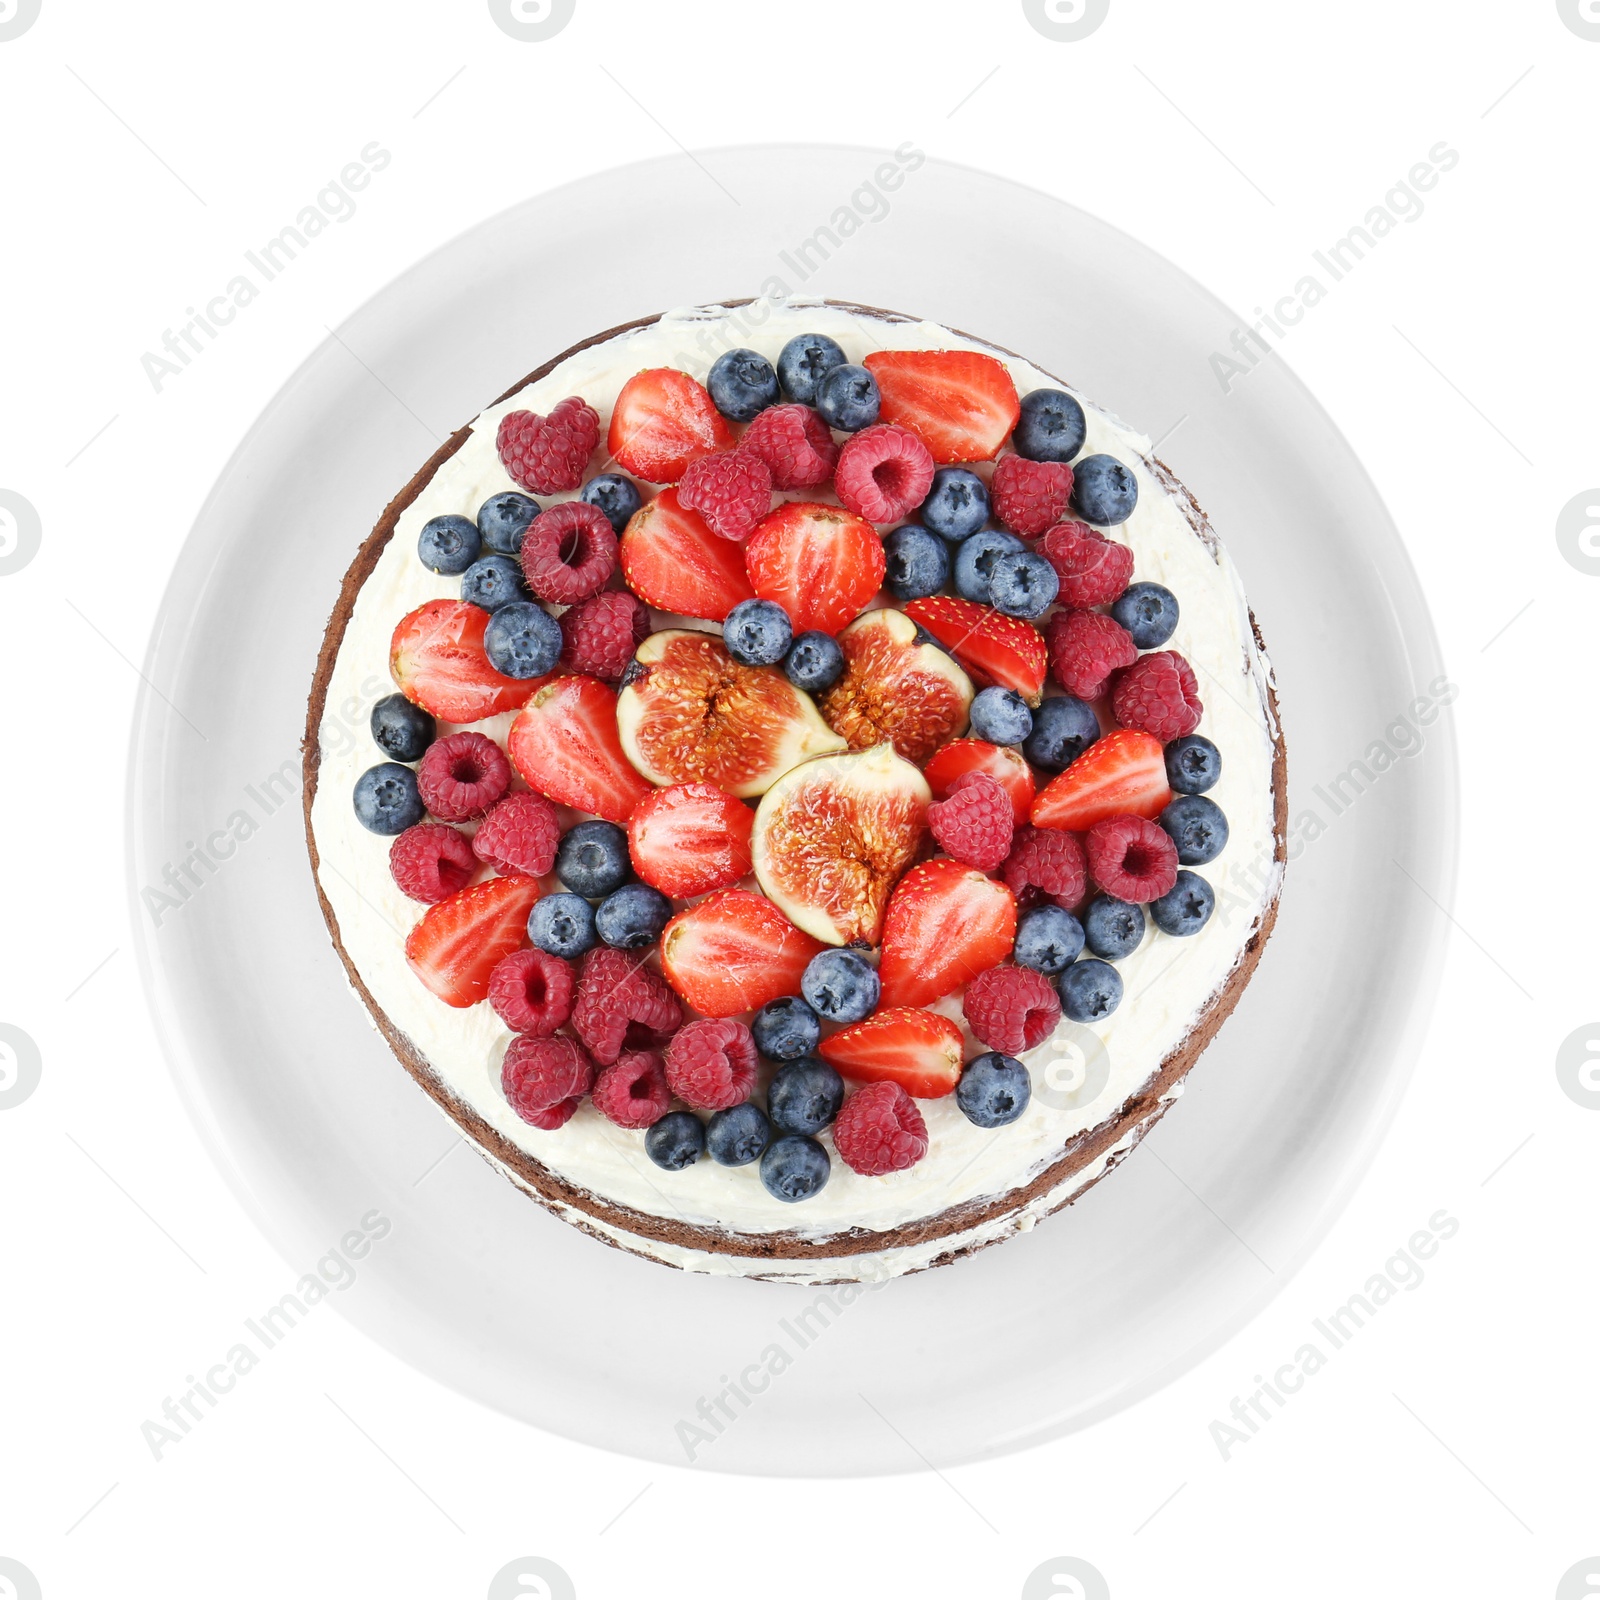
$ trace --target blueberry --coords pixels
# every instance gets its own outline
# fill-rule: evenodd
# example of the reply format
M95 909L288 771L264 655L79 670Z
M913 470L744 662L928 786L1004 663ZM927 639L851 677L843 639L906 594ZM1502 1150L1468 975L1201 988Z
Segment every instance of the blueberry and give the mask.
M1061 772L1100 736L1099 724L1093 709L1087 702L1071 696L1046 698L1033 713L1033 730L1023 748L1028 760L1045 771Z
M808 631L795 639L784 661L784 671L793 685L812 694L820 694L838 680L844 669L843 651L834 638L820 631Z
M1053 566L1045 557L1031 552L1014 552L999 555L992 564L989 583L990 603L1003 614L1030 620L1039 617L1055 602L1059 588L1059 578Z
M1076 467L1072 499L1085 522L1102 526L1115 526L1127 521L1136 506L1139 486L1133 472L1114 457L1098 454L1086 458Z
M493 495L478 510L477 524L483 546L491 552L512 556L519 554L527 527L542 509L531 497L516 491L508 491Z
M595 912L595 930L602 941L614 948L629 950L642 948L655 942L673 912L670 900L656 889L642 883L630 883L622 886L602 900Z
M484 634L483 647L490 664L505 676L521 680L542 676L554 668L564 646L558 621L539 605L530 601L513 601L501 606L491 617Z
M1044 388L1032 391L1021 399L1019 419L1013 433L1013 447L1019 455L1035 461L1070 462L1082 447L1086 437L1086 419L1081 405L1070 395L1060 390Z
M359 822L369 831L384 835L398 835L425 818L426 808L418 793L416 775L410 767L393 762L385 762L370 768L357 779L353 794L354 810Z
M766 1114L756 1105L748 1101L716 1112L710 1118L705 1130L706 1149L712 1160L721 1165L735 1167L747 1165L757 1160L767 1148L772 1136L772 1127Z
M689 1111L670 1112L655 1123L646 1131L644 1143L647 1155L658 1166L670 1171L681 1170L697 1161L706 1148L706 1131L699 1118Z
M1168 783L1173 790L1181 794L1200 794L1212 788L1221 777L1221 754L1215 744L1203 736L1188 734L1173 741L1165 747L1165 761Z
M817 386L814 404L830 428L854 433L876 422L879 416L880 396L877 382L866 368L851 364L842 364L830 368Z
M767 1093L768 1111L773 1125L780 1133L814 1135L834 1121L844 1099L844 1085L840 1074L831 1066L815 1057L808 1056L782 1066L774 1076Z
M1025 548L1021 540L1009 533L998 530L983 530L968 537L957 549L954 565L954 583L958 594L967 600L985 604L990 602L990 580L994 564L998 557L1009 552L1024 552Z
M1019 919L1013 953L1014 964L1052 976L1059 974L1081 954L1085 943L1084 929L1076 916L1056 905L1046 903L1028 911Z
M1086 1023L1101 1020L1114 1012L1120 1003L1123 993L1123 981L1115 969L1102 960L1086 959L1075 962L1067 968L1057 982L1064 1014L1073 1022Z
M963 1071L956 1087L956 1104L969 1121L982 1128L995 1128L1012 1123L1024 1114L1031 1098L1031 1081L1026 1067L1015 1058L996 1052L989 1052L974 1058Z
M522 569L517 561L508 555L490 554L479 559L468 568L462 579L461 598L492 612L514 601L530 601L531 597L523 580Z
M1192 871L1179 870L1173 889L1149 904L1152 919L1160 931L1174 936L1185 937L1197 934L1208 922L1215 905L1215 894L1207 880Z
M599 820L579 822L563 836L558 849L555 867L556 875L568 890L587 899L598 900L610 895L633 877L625 830L617 824Z
M707 387L714 404L723 415L735 421L748 422L779 399L779 381L770 362L756 351L737 347L720 355L710 368Z
M827 1183L831 1166L826 1150L812 1138L791 1134L781 1138L769 1146L762 1158L759 1171L762 1183L768 1193L778 1200L792 1203L807 1200L819 1192Z
M833 339L821 334L801 334L791 338L784 346L777 360L777 377L788 400L814 406L820 381L832 369L846 364L845 352Z
M436 736L436 722L432 715L407 700L402 694L393 693L377 701L371 710L370 729L375 742L389 757L401 762L419 761Z
M919 512L923 526L949 542L958 544L984 526L990 514L989 492L983 480L967 469L947 466L936 470L930 490Z
M1142 650L1155 649L1166 643L1173 635L1179 618L1178 600L1168 588L1152 582L1140 582L1131 585L1110 607L1110 614L1130 635L1135 645Z
M972 702L969 714L972 736L997 745L1019 745L1030 736L1034 725L1034 715L1024 699L1014 690L997 686L981 689Z
M816 1014L804 1000L797 996L787 996L769 1002L756 1012L750 1024L757 1050L768 1059L779 1061L794 1061L806 1056L816 1047L820 1036L820 1024Z
M1179 865L1194 866L1208 863L1220 855L1228 842L1229 828L1225 814L1212 800L1200 795L1180 795L1163 810L1158 819L1160 827L1165 830L1177 846Z
M880 987L878 973L858 952L846 949L828 949L813 957L803 975L801 987L805 999L821 1018L838 1023L851 1023L863 1020L872 1012L878 1002Z
M633 515L640 509L642 498L637 488L631 480L621 474L607 473L592 478L581 490L579 498L601 510L616 533L620 535Z
M594 910L586 899L574 893L555 893L543 897L537 901L529 915L527 929L530 942L539 949L566 959L574 959L592 947L596 941Z
M1093 955L1109 960L1118 960L1132 953L1142 941L1146 928L1143 908L1102 893L1091 901L1083 917L1085 944Z
M951 566L951 553L947 543L917 524L908 524L889 534L884 541L886 564L886 586L895 597L903 601L934 595L948 583Z
M431 519L424 526L418 538L418 554L424 565L437 574L456 575L465 571L480 554L482 539L476 524L468 518L460 515L443 515Z
M772 601L753 599L734 606L723 622L723 639L729 653L735 661L747 666L770 666L783 661L793 640L792 623L783 608Z

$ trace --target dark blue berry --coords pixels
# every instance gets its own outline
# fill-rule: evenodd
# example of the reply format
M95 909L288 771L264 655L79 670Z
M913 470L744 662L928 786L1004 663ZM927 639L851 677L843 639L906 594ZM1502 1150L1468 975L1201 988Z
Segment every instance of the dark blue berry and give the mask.
M653 887L640 883L629 883L616 890L601 901L595 912L595 929L601 940L612 947L625 950L640 949L655 942L673 913L670 900Z
M542 509L534 499L517 491L506 491L490 497L479 509L477 523L483 546L489 551L510 556L519 554L527 527Z
M1086 458L1076 467L1072 498L1080 514L1086 522L1100 526L1115 526L1126 522L1137 504L1138 486L1134 473L1114 457L1098 454Z
M1208 922L1215 906L1215 894L1207 880L1192 871L1179 870L1173 889L1149 904L1151 916L1158 929L1170 935L1184 937L1196 935Z
M641 507L642 498L638 489L631 480L621 474L607 473L596 476L583 486L579 498L601 510L616 533L621 534L631 518Z
M772 1127L766 1114L755 1104L749 1101L715 1112L710 1118L705 1131L706 1148L713 1161L721 1165L735 1167L747 1165L757 1160L768 1147L772 1136Z
M776 372L784 394L789 400L810 406L816 403L817 391L823 377L834 368L846 364L845 352L833 339L821 334L800 334L790 339L784 346L778 358Z
M418 552L423 564L436 573L443 575L456 575L465 571L480 554L482 540L476 523L459 514L434 517L424 525L418 540Z
M846 432L856 432L876 422L879 416L880 396L877 383L870 371L861 366L846 363L831 368L818 383L814 404L830 428Z
M1143 940L1146 929L1143 907L1101 893L1091 901L1083 917L1085 945L1093 955L1108 960L1122 959L1133 952Z
M426 814L426 808L418 792L416 774L410 767L393 762L385 762L370 768L357 779L353 794L354 810L359 822L371 832L384 835L397 835L422 821Z
M803 999L797 996L787 996L769 1002L756 1012L750 1025L757 1050L769 1059L779 1061L794 1061L806 1056L816 1047L820 1036L820 1025L817 1015Z
M1025 619L1038 618L1055 602L1059 588L1059 578L1053 566L1045 557L1031 552L1012 552L997 557L992 565L989 585L990 603L1004 614Z
M808 1056L782 1066L774 1076L767 1093L768 1111L773 1125L780 1133L814 1135L834 1121L844 1099L844 1083L839 1073L831 1066L817 1058Z
M948 466L936 470L929 493L918 513L925 527L950 543L958 544L983 527L990 514L989 490L982 480L968 469Z
M1013 956L1016 965L1033 969L1049 976L1057 975L1078 958L1084 948L1085 938L1083 926L1073 914L1053 904L1045 904L1025 912L1018 921Z
M998 686L990 686L979 691L972 702L969 714L971 732L973 736L997 745L1019 745L1030 736L1034 725L1034 715L1027 703L1016 691Z
M401 694L395 693L384 697L374 704L370 718L370 731L375 742L384 753L399 762L418 762L436 736L436 722L432 715L409 701Z
M856 951L844 949L828 949L813 957L803 975L801 988L805 999L821 1018L838 1023L851 1023L865 1019L877 1005L880 989L879 977L875 969Z
M633 877L625 830L617 824L600 820L589 820L577 824L564 835L558 848L555 869L556 875L567 889L588 899L604 899Z
M737 348L721 354L712 365L708 376L707 387L714 404L723 415L735 421L749 422L764 409L776 403L779 398L778 378L770 362L758 353L747 348Z
M793 639L792 623L783 608L772 601L753 599L734 606L723 622L723 639L729 653L735 661L747 666L774 666L785 659Z
M970 601L985 604L990 603L990 581L995 561L1003 554L1026 550L1021 540L1009 533L1000 530L988 529L971 535L957 549L954 565L954 585L959 595Z
M501 606L491 617L484 634L484 652L491 665L505 676L521 680L531 679L549 673L555 666L563 648L563 638L557 620L536 603L529 601L513 601Z
M820 631L808 631L795 639L784 661L785 674L795 686L812 694L820 694L838 680L844 669L843 651L834 638Z
M903 601L934 595L950 581L951 553L947 543L916 524L909 524L890 533L884 540L886 567L885 583L890 592Z
M1057 981L1064 1014L1073 1022L1086 1023L1102 1020L1117 1009L1123 994L1123 982L1120 973L1103 961L1085 958L1070 965Z
M1162 585L1151 582L1139 582L1131 585L1110 607L1110 614L1129 634L1136 646L1142 650L1155 649L1166 643L1173 635L1179 619L1179 607L1175 595Z
M574 959L593 947L596 941L594 909L587 900L574 893L554 893L539 899L528 916L527 931L530 942L539 949L566 959Z
M1034 711L1033 730L1024 747L1024 753L1030 762L1048 772L1061 772L1099 737L1099 725L1093 708L1086 702L1071 696L1046 698Z
M682 1170L697 1161L706 1148L706 1131L699 1118L689 1111L670 1112L655 1123L646 1131L644 1144L647 1155L658 1166L669 1171Z
M521 565L509 555L491 554L479 559L468 568L462 579L461 598L492 612L514 601L531 601L531 596L524 583Z
M1220 855L1228 841L1229 829L1225 813L1211 800L1201 795L1184 794L1169 803L1158 819L1159 824L1175 842L1180 866L1194 866L1208 863Z
M777 1200L793 1203L804 1201L818 1193L827 1184L831 1163L826 1151L815 1139L791 1133L775 1141L762 1156L759 1172L763 1186Z
M1165 747L1164 757L1169 786L1179 794L1200 794L1212 788L1221 777L1221 753L1213 742L1201 735L1187 735L1174 740Z
M974 1058L963 1071L956 1087L956 1104L969 1121L981 1128L995 1128L1012 1123L1024 1114L1031 1098L1031 1081L1026 1067L1015 1058L996 1052L989 1052Z
M1086 437L1086 419L1082 407L1071 395L1056 389L1043 388L1032 391L1021 399L1019 419L1013 433L1013 447L1019 455L1035 461L1070 462L1082 447Z

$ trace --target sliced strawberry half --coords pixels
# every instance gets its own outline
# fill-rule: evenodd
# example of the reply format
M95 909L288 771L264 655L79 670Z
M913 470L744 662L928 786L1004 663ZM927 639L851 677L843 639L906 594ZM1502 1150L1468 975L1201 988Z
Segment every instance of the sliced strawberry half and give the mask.
M870 524L842 507L797 501L779 506L760 521L744 549L746 568L757 597L780 604L789 615L796 634L815 629L833 635L858 615L878 591L884 579L886 563L882 540Z
M628 823L629 855L640 879L672 898L689 898L732 885L751 871L751 834L755 815L749 807L713 784L696 782L677 785L649 794L634 811Z
M955 655L976 681L1016 690L1031 705L1039 704L1048 668L1048 650L1043 636L1030 623L958 597L938 596L908 601L903 610Z
M676 489L668 488L645 505L630 519L621 541L620 558L624 579L636 595L660 611L721 622L738 603L757 597L746 573L745 553L740 545L715 535L700 516L681 504Z
M1015 897L1007 886L953 859L941 858L914 866L896 885L885 915L879 967L882 1003L887 1007L926 1006L961 987L980 972L998 964L1010 954L1015 938L1017 914Z
M758 1008L781 996L797 994L806 965L825 947L793 925L772 902L749 890L727 889L672 917L662 933L661 950L662 969L674 990L697 1011L708 1017L723 1017Z
M624 755L618 733L615 694L607 685L592 677L572 676L555 679L536 691L511 726L506 750L514 767L531 788L554 801L620 824L627 822L636 805L652 792L652 786L635 770Z
M842 1075L858 1082L895 1082L914 1098L935 1099L951 1093L956 1086L962 1070L963 1038L961 1028L949 1017L927 1010L902 1008L880 1011L864 1022L847 1027L821 1042L817 1052Z
M1020 825L1028 822L1036 788L1031 768L1018 750L975 739L960 739L944 746L926 763L924 774L936 800L943 800L961 779L972 773L986 773L1000 783L1011 799L1016 823Z
M1033 825L1083 832L1102 819L1125 813L1154 820L1173 798L1167 781L1162 742L1143 730L1119 729L1098 739L1040 792L1031 809Z
M631 474L654 484L676 484L691 463L716 451L730 448L734 442L731 428L716 407L705 387L686 373L666 367L640 371L625 383L613 407L606 446L613 459Z
M437 598L404 616L393 632L390 653L390 673L406 698L444 721L462 725L518 708L547 679L515 680L500 673L489 662L482 644L491 613L471 603Z
M497 877L458 892L430 907L405 940L405 953L408 964L425 986L444 1003L460 1009L486 999L494 966L525 943L527 919L540 894L539 882L527 876Z
M866 355L864 364L878 382L881 397L880 421L907 427L923 439L937 464L945 464L994 458L1019 418L1020 404L1015 385L1002 361L976 351L882 351Z

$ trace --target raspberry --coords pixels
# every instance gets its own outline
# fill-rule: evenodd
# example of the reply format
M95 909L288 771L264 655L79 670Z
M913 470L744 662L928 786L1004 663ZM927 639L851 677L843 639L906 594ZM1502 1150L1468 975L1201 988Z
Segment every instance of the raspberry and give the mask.
M700 515L714 534L737 543L747 538L757 522L771 508L772 476L763 458L755 452L740 449L701 457L686 468L678 487L679 503Z
M556 604L572 604L599 592L617 566L618 538L601 510L585 501L569 501L550 507L532 520L525 533L520 558L528 585L540 599Z
M572 397L559 402L545 418L527 410L507 413L498 426L496 444L499 457L509 476L521 487L539 495L574 490L582 483L584 469L599 440L599 415L580 398Z
M832 1130L836 1151L847 1166L860 1175L873 1176L909 1169L925 1155L928 1145L926 1123L914 1102L901 1086L891 1081L879 1081L859 1089L846 1100L837 1117Z
M1067 508L1074 480L1072 468L1064 463L1032 460L1013 454L1002 457L995 468L990 486L991 502L995 514L1011 531L1030 536L1041 534L1057 522Z
M424 754L417 770L417 789L429 812L444 822L461 822L483 814L506 793L511 775L508 760L495 741L481 733L468 731L452 734L435 741Z
M649 1048L663 1043L682 1025L682 1008L659 975L644 965L642 957L607 947L595 947L585 957L579 973L571 1019L573 1027L599 1065L613 1064L627 1048Z
M1119 814L1094 823L1085 835L1089 869L1096 884L1117 899L1141 905L1156 900L1175 887L1178 869L1177 847L1171 837L1154 822L1129 814Z
M747 428L739 448L756 453L768 465L774 489L787 490L818 486L831 480L838 460L838 448L826 423L816 410L800 404L781 404L764 409Z
M1132 665L1139 654L1126 630L1105 614L1079 609L1056 612L1045 628L1051 675L1067 693L1091 701L1103 694L1113 671Z
M633 657L634 650L651 633L650 610L633 595L623 591L603 591L570 608L559 618L563 639L563 652L558 666L561 671L589 675L611 684L620 679Z
M835 491L846 508L874 524L898 522L925 499L932 482L935 464L927 447L912 431L892 424L876 424L852 436L840 450L834 480Z
M544 951L529 948L516 951L500 960L491 973L488 997L493 1011L515 1033L548 1038L567 1022L571 1011L574 977L569 963Z
M957 781L946 798L929 806L925 815L935 839L948 855L983 872L997 869L1010 851L1016 816L1008 793L991 774L973 771Z
M409 898L428 904L437 903L466 886L479 864L469 840L456 829L439 823L422 823L410 827L396 837L390 847L389 864L394 881Z
M1105 538L1101 533L1081 523L1061 522L1048 530L1035 548L1051 562L1060 582L1059 598L1064 605L1081 608L1111 603L1124 592L1132 576L1134 558L1130 547Z
M618 1126L629 1129L644 1129L660 1120L670 1108L672 1094L665 1075L661 1053L654 1051L635 1051L626 1053L599 1073L592 1091L592 1099L596 1109Z
M755 1083L757 1054L752 1034L744 1024L730 1019L702 1019L686 1024L673 1038L666 1052L666 1076L673 1093L696 1109L721 1110L746 1101Z
M1203 712L1196 676L1186 659L1176 651L1153 651L1142 656L1118 677L1113 693L1113 712L1120 726L1145 730L1165 742L1188 735L1198 727Z
M561 1101L552 1106L523 1114L523 1120L542 1131L555 1131L564 1126L577 1110L580 1102L579 1097L575 1096Z
M975 1037L990 1049L1014 1056L1039 1045L1052 1033L1063 1013L1055 986L1041 973L1025 967L997 966L979 974L968 984L963 1001L963 1013Z
M588 1091L594 1080L594 1065L576 1042L567 1038L542 1039L519 1034L510 1042L503 1061L501 1083L506 1099L518 1116L541 1127L560 1126L560 1122L535 1122L535 1114L553 1110L569 1099L574 1101Z
M555 808L545 797L526 791L505 796L488 811L473 838L471 847L476 856L503 875L542 876L552 871L561 833Z
M1041 890L1064 908L1069 910L1082 900L1087 887L1087 864L1083 846L1076 834L1054 828L1039 828L1025 825L1017 831L1011 851L1001 868L1002 880L1020 897L1029 886Z

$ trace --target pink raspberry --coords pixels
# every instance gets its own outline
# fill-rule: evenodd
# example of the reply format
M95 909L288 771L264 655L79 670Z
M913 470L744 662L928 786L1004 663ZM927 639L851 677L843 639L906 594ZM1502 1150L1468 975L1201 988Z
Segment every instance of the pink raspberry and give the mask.
M574 978L571 966L561 958L540 950L530 948L516 951L503 958L491 972L488 996L492 1010L515 1033L548 1038L567 1022L571 1012Z
M1036 1047L1052 1033L1063 1013L1055 986L1041 973L1024 967L996 966L976 976L967 986L963 1001L963 1013L975 1037L990 1049L1013 1056Z
M613 685L620 679L633 658L634 651L651 632L650 612L645 604L627 591L608 590L594 595L567 610L559 619L564 644L558 670L595 677Z
M594 1065L576 1042L567 1038L540 1038L518 1034L507 1048L502 1068L502 1089L510 1106L524 1120L547 1129L552 1123L535 1121L536 1114L550 1111L569 1099L573 1101L587 1093L594 1080Z
M846 508L870 522L882 525L899 521L925 500L935 471L933 459L925 443L908 429L891 424L876 424L853 435L840 450L834 480L835 491Z
M571 1018L572 1025L597 1062L603 1066L614 1063L626 1049L652 1048L664 1043L682 1025L682 1007L660 976L644 964L644 957L608 947L596 947L587 953L580 968Z
M498 427L496 442L500 460L514 482L535 494L549 494L576 489L582 481L584 469L599 440L599 415L580 398L572 397L558 403L546 418L525 410L505 414Z
M481 733L466 730L436 740L424 754L417 770L417 790L431 814L445 822L461 822L482 815L506 793L512 774L506 757L494 740Z
M699 513L714 534L739 543L748 537L758 520L770 510L773 482L769 468L761 455L743 448L701 457L688 466L678 486L679 504Z
M615 569L618 557L618 539L607 518L598 508L583 500L558 503L534 518L525 533L519 556L528 585L540 599L555 604L571 605L602 590Z
M1083 899L1087 886L1087 864L1083 846L1076 834L1063 830L1025 825L1017 831L1011 851L1001 868L1002 879L1019 897L1030 887L1039 889L1069 911Z
M389 859L391 873L397 885L410 898L428 904L437 903L466 886L479 865L470 842L458 830L440 823L422 823L407 829L396 837L391 845Z
M927 822L937 843L953 858L986 873L998 868L1010 850L1016 814L1009 794L991 774L972 771L954 783L946 798L927 807Z
M635 1051L626 1053L598 1074L592 1092L592 1100L597 1110L618 1126L629 1129L646 1129L664 1116L670 1107L672 1095L665 1073L662 1056L658 1051Z
M1177 846L1168 834L1154 822L1129 814L1119 814L1092 824L1086 836L1088 866L1094 882L1114 898L1141 905L1156 900L1174 887L1178 870Z
M1060 582L1059 598L1064 605L1080 608L1109 604L1124 592L1132 576L1134 557L1130 548L1081 523L1061 522L1048 530L1035 548L1051 562Z
M836 1150L844 1163L859 1175L876 1176L910 1168L923 1158L929 1145L926 1124L914 1101L898 1083L882 1080L859 1089L846 1100L835 1121L832 1131Z
M1073 469L1064 463L1034 461L1012 453L1002 457L996 465L990 486L991 502L995 515L1012 531L1030 536L1041 534L1055 523L1067 509L1074 480Z
M755 452L768 465L774 489L789 490L822 485L832 477L838 460L838 448L826 423L816 410L800 404L781 404L764 409L748 427L740 443L740 449Z
M1111 675L1120 668L1131 666L1139 654L1128 632L1106 614L1079 609L1059 611L1046 624L1045 633L1052 677L1067 693L1091 701L1104 693Z
M580 1098L574 1095L551 1106L519 1114L532 1126L543 1131L555 1131L564 1126L578 1109Z
M1115 682L1112 701L1114 715L1120 726L1145 730L1165 742L1190 734L1199 726L1203 711L1196 676L1186 659L1177 651L1152 651L1138 658Z
M731 1019L702 1019L688 1023L675 1034L666 1052L666 1078L674 1094L696 1109L721 1110L747 1100L755 1082L757 1054L752 1034L744 1024Z
M507 795L489 809L473 838L471 847L476 856L502 875L542 876L552 871L560 837L559 821L554 806L542 796L525 791Z

